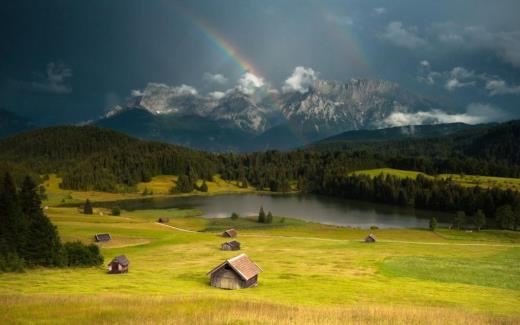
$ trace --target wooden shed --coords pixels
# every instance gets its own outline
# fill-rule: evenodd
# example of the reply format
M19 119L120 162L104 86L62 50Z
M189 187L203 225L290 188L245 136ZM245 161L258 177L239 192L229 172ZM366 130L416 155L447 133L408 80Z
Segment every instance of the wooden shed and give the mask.
M221 246L221 250L227 251L231 251L240 250L240 242L239 242L235 240L234 241L230 241L222 244Z
M97 242L107 242L111 240L111 235L107 233L101 233L99 234L94 235L96 243Z
M158 217L158 222L161 223L167 223L169 222L169 218L167 217L160 217L159 219Z
M234 229L229 229L224 232L223 232L222 236L224 237L233 238L237 236L237 231Z
M209 272L211 286L224 289L237 289L255 287L258 283L258 274L262 271L260 267L253 262L246 254L242 254L227 260Z
M371 234L367 236L364 241L367 243L372 243L376 242L377 239L376 239L375 235Z
M108 273L115 274L123 273L127 273L128 271L129 265L129 261L125 255L121 255L116 257L108 264Z

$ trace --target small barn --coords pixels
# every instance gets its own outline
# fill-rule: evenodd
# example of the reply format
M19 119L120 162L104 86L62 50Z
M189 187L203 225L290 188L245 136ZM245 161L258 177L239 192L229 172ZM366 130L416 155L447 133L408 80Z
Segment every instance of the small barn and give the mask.
M107 242L111 240L111 235L108 233L99 233L101 234L97 234L93 237L96 237L94 238L96 242Z
M237 231L234 229L229 229L224 232L223 232L222 236L224 237L233 238L237 236Z
M108 273L112 274L127 273L128 271L129 266L129 262L128 258L124 255L122 255L115 257L108 265Z
M262 271L260 267L253 262L246 254L242 254L227 260L209 272L211 286L224 289L237 289L255 287L258 283L258 274Z
M169 218L167 217L160 217L159 219L158 217L158 222L161 223L167 223L169 222Z
M221 250L226 251L233 251L240 250L240 242L233 240L235 241L230 241L222 244L221 246Z
M372 243L376 242L377 239L376 239L375 235L371 234L367 236L364 241L367 243Z

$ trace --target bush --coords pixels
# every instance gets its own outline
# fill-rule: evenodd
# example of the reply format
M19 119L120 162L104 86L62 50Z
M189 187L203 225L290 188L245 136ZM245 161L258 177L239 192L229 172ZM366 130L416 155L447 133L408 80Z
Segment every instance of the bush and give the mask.
M376 230L379 229L378 226L373 225L369 228L372 230Z
M234 220L238 219L239 218L239 214L235 212L234 211L231 215L231 219Z
M104 260L103 256L100 253L99 247L94 244L86 245L79 241L75 241L73 242L68 242L63 245L63 249L66 263L67 266L72 267L79 267L98 266L102 264Z
M121 214L121 209L119 207L116 207L112 208L112 215L115 216L120 216Z
M87 199L83 208L84 215L85 214L87 214L92 215L93 213L93 208L91 203L89 199Z
M283 217L278 221L281 223L285 223L285 217Z

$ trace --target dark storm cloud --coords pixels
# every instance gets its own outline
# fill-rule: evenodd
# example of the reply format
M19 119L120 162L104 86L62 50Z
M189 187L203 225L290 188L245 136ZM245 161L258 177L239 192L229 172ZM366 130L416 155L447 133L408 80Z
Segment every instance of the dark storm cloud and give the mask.
M250 75L244 79L241 65L212 41L205 28L214 30L255 67L264 83L281 91L283 87L300 87L304 90L311 71L323 79L376 78L392 80L431 96L450 98L463 114L471 103L478 103L501 108L510 116L520 117L516 107L520 104L520 22L517 14L520 10L520 1L457 0L423 1L411 0L291 1L287 0L169 1L60 1L13 1L3 5L0 15L0 55L0 106L29 115L44 123L59 123L92 119L102 114L107 107L128 96L132 89L144 89L148 83L158 83L170 86L190 85L200 91L218 96L226 89L237 86L237 80L254 80ZM14 80L26 86L13 87ZM20 88L26 92L20 97Z

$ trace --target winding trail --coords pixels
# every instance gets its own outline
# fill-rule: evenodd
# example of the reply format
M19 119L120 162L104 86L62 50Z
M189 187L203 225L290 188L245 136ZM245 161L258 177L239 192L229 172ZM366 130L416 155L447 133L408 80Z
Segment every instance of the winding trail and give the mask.
M389 240L377 240L377 242L384 243L409 244L424 245L437 245L460 246L495 247L520 248L520 245L511 244L489 243L463 243L441 242L425 242L411 241ZM263 238L276 238L291 239L310 240L321 241L355 243L359 243L364 241L361 240L338 239L332 238L308 237L304 236L296 236L276 235L254 234L241 234L240 237ZM204 233L197 231L181 228L157 222L155 223L175 230L189 233L206 234L217 234L219 233L204 232Z

